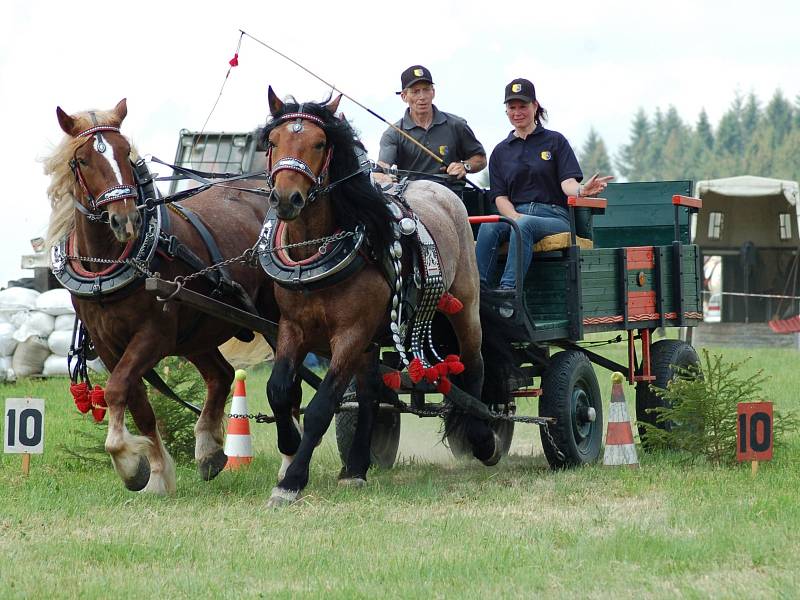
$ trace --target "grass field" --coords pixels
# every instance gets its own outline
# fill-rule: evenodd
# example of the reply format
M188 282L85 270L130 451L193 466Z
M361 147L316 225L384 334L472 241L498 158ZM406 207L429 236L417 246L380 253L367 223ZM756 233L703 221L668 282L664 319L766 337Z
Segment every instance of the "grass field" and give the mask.
M511 457L494 468L453 461L438 440L436 422L404 417L400 465L389 471L373 471L364 490L341 489L335 484L339 463L332 431L315 454L309 487L301 501L286 510L272 511L264 508L279 465L273 426L254 425L255 459L248 471L222 474L209 484L201 481L192 466L178 467L178 494L165 499L126 492L110 466L77 467L57 448L95 425L74 409L64 380L28 381L3 385L4 397L40 396L46 399L46 454L32 457L30 477L21 476L19 455L0 457L0 598L203 598L207 597L458 598L522 597L621 598L661 597L788 598L800 596L800 434L792 434L752 479L749 464L734 468L715 468L702 463L687 465L672 454L640 454L640 470L592 467L552 473L546 465L534 426L518 426ZM754 356L747 369L763 368L772 376L764 395L784 411L800 412L798 354L795 350L719 350L728 360ZM250 412L265 411L265 369L248 374ZM596 368L606 402L610 389L610 372ZM605 353L621 361L625 349L615 346ZM633 389L625 387L630 411L633 416ZM535 413L535 406L523 404L520 411Z

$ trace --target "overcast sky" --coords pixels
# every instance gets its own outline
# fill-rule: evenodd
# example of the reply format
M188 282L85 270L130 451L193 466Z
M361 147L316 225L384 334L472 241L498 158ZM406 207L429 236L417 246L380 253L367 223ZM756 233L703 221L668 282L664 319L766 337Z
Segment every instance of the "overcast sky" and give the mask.
M0 144L3 192L0 196L0 283L33 273L20 269L20 255L30 252L29 240L44 233L48 219L47 180L38 161L62 138L54 111L58 104L68 112L111 107L127 96L129 113L122 129L142 152L172 161L181 128L199 131L216 98L242 29L282 51L392 122L401 116L404 106L396 95L401 70L418 62L430 68L437 87L436 106L466 118L488 151L510 131L502 106L503 86L515 76L533 80L539 99L551 115L547 126L563 133L578 151L593 125L614 154L626 140L633 115L640 106L649 112L672 105L692 124L703 106L715 125L737 92L755 92L764 105L778 87L792 101L800 91L800 2L722 2L624 2L620 1L497 3L438 0L398 2L289 2L125 2L85 0L80 3L4 0L0 22L0 113L3 117L3 138ZM279 95L293 94L301 100L320 100L330 92L321 82L245 37L240 58L206 130L249 131L266 120L266 89L270 83ZM361 132L371 156L377 158L378 141L385 125L346 99L339 107Z

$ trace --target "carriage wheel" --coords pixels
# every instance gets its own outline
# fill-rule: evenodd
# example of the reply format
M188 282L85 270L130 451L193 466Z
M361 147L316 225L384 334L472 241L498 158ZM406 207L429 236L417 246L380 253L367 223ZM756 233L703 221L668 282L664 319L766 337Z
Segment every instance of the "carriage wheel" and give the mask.
M375 418L372 435L370 454L370 464L387 470L394 465L397 455L399 446L401 423L401 416L398 412L387 410L379 410ZM335 424L337 445L342 464L346 465L347 459L355 433L357 422L357 411L343 411L335 414Z
M639 382L636 387L636 416L638 421L654 425L669 431L673 425L671 422L661 423L656 423L656 413L652 412L648 413L647 410L666 406L665 402L650 389L650 385L664 389L670 381L677 376L672 366L686 367L700 364L699 358L694 348L686 342L679 340L664 339L656 342L651 346L651 373L655 376L655 380L651 382ZM638 430L644 449L648 448L645 426L639 425Z
M458 429L447 434L446 439L453 456L459 459L473 457L472 448L467 440L463 429ZM501 443L501 456L507 456L513 439L514 427L514 421L495 421L490 424L491 429L498 435ZM514 414L515 408L508 409L514 404L507 404L503 414ZM498 411L498 406L494 405L489 407L494 411Z
M596 461L599 455L603 433L602 400L595 372L588 358L581 351L567 350L555 355L542 378L542 395L539 402L539 416L555 417L557 422L546 429L541 426L540 433L544 453L551 468L556 469L578 466Z

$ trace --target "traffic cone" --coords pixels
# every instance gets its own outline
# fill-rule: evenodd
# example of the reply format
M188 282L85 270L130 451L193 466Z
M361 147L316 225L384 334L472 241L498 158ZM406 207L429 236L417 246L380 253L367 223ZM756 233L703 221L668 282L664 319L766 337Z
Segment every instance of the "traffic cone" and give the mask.
M622 385L624 378L621 373L615 371L612 375L612 398L611 398L606 440L603 463L606 466L617 466L622 465L634 468L639 468L638 459L633 437L632 427L629 418Z
M244 415L248 414L245 386L246 372L240 369L235 372L235 383L229 420L225 442L224 451L228 458L224 469L229 470L235 470L251 463L253 455L249 421Z

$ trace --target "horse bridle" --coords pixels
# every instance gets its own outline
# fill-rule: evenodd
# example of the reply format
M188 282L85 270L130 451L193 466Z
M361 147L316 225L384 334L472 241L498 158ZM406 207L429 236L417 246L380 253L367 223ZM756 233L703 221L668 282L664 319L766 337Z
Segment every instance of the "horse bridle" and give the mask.
M311 181L312 185L307 194L307 203L313 203L317 197L326 194L334 185L322 186L327 178L333 150L333 145L329 146L326 155L324 162L319 174L315 175L313 171L305 161L298 157L286 156L272 164L272 154L273 146L270 145L267 155L267 176L271 190L275 190L275 176L281 171L288 170L300 173ZM321 118L303 111L301 106L300 111L287 113L279 118L276 125L287 121L294 120L299 124L304 119L317 125L324 130L325 123Z
M85 130L75 136L77 138L89 138L85 142L79 145L73 154L73 158L69 161L69 165L81 189L88 200L90 211L86 210L80 203L76 203L80 211L96 219L101 218L98 214L99 210L102 206L128 198L138 199L137 190L133 187L125 185L115 185L106 189L96 197L89 191L77 160L77 151L87 143L95 139L96 135L104 131L110 131L120 133L120 128L108 125L97 125ZM100 152L104 151L106 143L101 134L97 140L100 147Z

